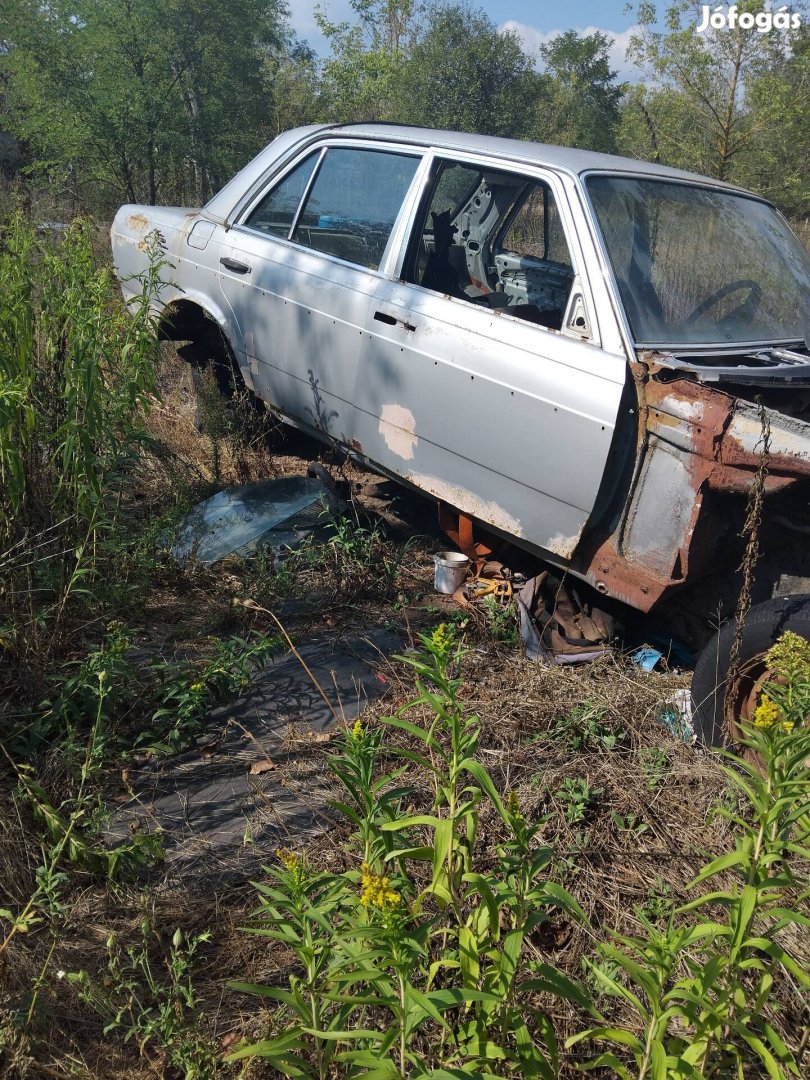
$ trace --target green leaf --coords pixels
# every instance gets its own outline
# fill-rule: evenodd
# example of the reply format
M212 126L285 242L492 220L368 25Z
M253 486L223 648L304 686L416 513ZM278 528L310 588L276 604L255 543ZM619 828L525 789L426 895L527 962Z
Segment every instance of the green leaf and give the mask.
M461 762L461 768L467 771L476 781L480 787L490 799L504 822L509 824L509 815L496 789L492 780L484 767L472 758Z
M567 890L553 882L545 882L542 889L544 901L562 909L575 916L582 922L587 925L588 919L584 911L575 899Z
M650 1065L652 1080L667 1080L667 1056L664 1048L659 1040L654 1038L650 1044Z
M598 1012L584 987L576 983L551 965L544 963L539 963L533 969L533 978L519 984L517 992L535 992L548 993L572 1002L592 1015L601 1018Z
M278 1038L270 1040L265 1040L239 1048L226 1056L224 1060L230 1062L250 1057L275 1058L303 1048L303 1043L301 1039L301 1029L295 1027Z
M751 918L755 910L757 902L757 889L752 885L746 884L741 892L738 909L736 913L736 925L734 935L731 944L730 956L734 958L741 942L748 929Z
M634 1080L629 1070L613 1053L605 1052L594 1059L577 1067L583 1070L602 1069L609 1069L622 1080Z
M428 826L435 829L441 824L443 819L430 815L416 815L408 818L385 822L380 827L383 832L394 832L401 831L405 829L420 826Z
M300 1029L305 1033L319 1038L334 1041L352 1041L366 1039L380 1041L385 1038L387 1032L382 1032L372 1029L365 1029L361 1028L340 1030L324 1030L307 1027Z
M710 877L734 866L738 866L750 862L750 856L738 848L713 860L703 868L693 880L687 885L687 889L693 888Z
M579 1033L569 1038L565 1043L568 1048L585 1039L605 1039L627 1047L638 1053L643 1053L643 1045L636 1036L630 1032L620 1028L604 1027L594 1027Z
M762 937L753 937L746 940L742 946L746 949L752 949L763 952L788 970L805 988L810 987L810 977L804 967L800 966L787 952L774 942Z
M233 981L227 983L228 988L237 991L266 997L284 1003L296 1009L298 1002L294 994L289 991L278 988L267 986Z
M461 926L458 933L460 966L465 986L471 988L477 985L480 972L477 937L467 926Z
M400 1076L399 1070L390 1058L381 1058L369 1050L363 1049L343 1052L335 1055L334 1061L344 1062L366 1070L362 1072L356 1072L352 1069L351 1075L358 1078L362 1077L366 1080L399 1080Z
M383 861L387 863L393 860L404 859L411 859L417 861L433 862L434 849L431 847L422 846L395 849L386 854Z
M428 746L435 749L439 747L436 741L430 732L415 724L400 717L392 716L382 718L382 722L389 726L395 727L405 731L410 734L419 739Z
M449 818L438 821L434 834L433 869L433 879L434 883L447 881L447 873L444 868L449 856L454 833L454 822Z

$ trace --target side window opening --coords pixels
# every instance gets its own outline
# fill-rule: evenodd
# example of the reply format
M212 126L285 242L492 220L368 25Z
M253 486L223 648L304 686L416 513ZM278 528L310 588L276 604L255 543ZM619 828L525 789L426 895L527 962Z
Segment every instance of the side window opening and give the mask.
M267 234L284 238L288 237L299 205L321 151L315 150L287 174L259 203L244 222L247 226Z
M418 156L369 149L333 148L328 149L308 194L291 239L310 248L371 269L377 269L420 160Z
M406 261L404 278L426 288L519 317L551 329L560 330L574 279L574 269L552 190L540 180L441 159L429 188Z

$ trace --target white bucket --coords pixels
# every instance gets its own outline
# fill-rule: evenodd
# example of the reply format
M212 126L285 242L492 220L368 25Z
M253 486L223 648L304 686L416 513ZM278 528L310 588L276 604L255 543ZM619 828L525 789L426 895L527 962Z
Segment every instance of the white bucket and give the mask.
M435 570L434 585L437 592L445 594L453 594L461 587L465 580L470 566L470 560L467 556L457 552L445 551L434 555Z

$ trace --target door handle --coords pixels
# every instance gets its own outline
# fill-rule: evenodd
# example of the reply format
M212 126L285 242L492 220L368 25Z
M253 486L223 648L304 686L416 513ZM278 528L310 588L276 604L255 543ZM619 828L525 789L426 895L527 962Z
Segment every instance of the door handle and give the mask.
M399 324L403 326L405 330L412 332L416 331L416 326L403 319L399 319L389 313L384 311L376 310L374 313L374 319L387 325L392 326Z
M248 265L238 261L223 256L220 260L221 265L235 273L242 274L247 274L251 272L251 267Z

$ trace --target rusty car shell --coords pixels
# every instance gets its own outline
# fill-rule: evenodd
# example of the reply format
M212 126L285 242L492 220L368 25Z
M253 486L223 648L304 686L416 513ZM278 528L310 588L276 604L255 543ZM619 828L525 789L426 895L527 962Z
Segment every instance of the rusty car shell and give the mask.
M593 585L599 591L645 612L688 583L722 569L728 558L724 538L759 475L766 499L791 497L783 509L789 524L806 512L810 473L810 358L802 342L729 346L706 362L706 351L644 347L636 343L584 182L592 173L661 179L721 192L737 190L714 180L642 162L527 142L385 125L305 127L279 136L202 209L123 206L112 224L112 255L127 298L138 290L150 232L160 233L171 268L155 311L170 337L192 340L201 327L216 325L248 388L297 427L340 445L365 462ZM570 253L570 293L558 328L540 326L421 286L402 276L408 243L436 161L442 158L536 181L553 193ZM309 152L345 146L380 149L413 157L413 176L378 265L372 268L258 232L246 224L252 205Z

